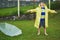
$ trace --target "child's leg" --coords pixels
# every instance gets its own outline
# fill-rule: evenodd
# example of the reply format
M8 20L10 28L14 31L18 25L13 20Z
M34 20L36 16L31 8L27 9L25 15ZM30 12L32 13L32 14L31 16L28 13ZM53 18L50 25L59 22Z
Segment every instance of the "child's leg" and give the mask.
M47 35L48 35L46 31L46 27L44 27L44 34Z
M38 34L36 35L40 35L40 26L38 29Z

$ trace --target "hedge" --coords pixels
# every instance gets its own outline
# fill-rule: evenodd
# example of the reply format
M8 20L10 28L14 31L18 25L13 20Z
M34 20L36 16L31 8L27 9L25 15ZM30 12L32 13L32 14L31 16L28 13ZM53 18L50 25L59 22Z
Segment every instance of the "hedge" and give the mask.
M56 2L52 2L51 5L51 9L53 9L60 10L60 1L54 1Z
M6 16L10 16L18 14L17 13L17 7L13 7L15 8L5 8L1 9L0 7L0 17Z
M12 7L14 8L0 8L0 17L10 16L15 15L17 15L18 14L17 7ZM20 7L20 14L25 14L27 10L32 9L34 7L32 6L24 6Z

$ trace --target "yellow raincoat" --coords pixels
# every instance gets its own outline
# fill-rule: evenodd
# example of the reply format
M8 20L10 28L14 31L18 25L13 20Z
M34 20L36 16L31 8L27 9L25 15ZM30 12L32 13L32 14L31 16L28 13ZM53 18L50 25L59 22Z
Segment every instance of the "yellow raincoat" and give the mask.
M36 12L36 16L35 25L33 25L37 28L39 28L40 21L41 17L41 13L42 11L40 6L35 9L28 10L32 13L32 12ZM48 25L48 12L55 13L57 12L54 10L52 10L48 9L46 5L45 6L45 14L46 12L45 17L45 26L47 29Z

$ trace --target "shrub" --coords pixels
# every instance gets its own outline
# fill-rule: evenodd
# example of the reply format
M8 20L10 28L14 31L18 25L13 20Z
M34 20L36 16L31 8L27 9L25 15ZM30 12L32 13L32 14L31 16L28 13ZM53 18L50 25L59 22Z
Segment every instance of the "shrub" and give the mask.
M60 8L60 1L54 1L56 2L52 2L51 5L51 9L54 9L59 10Z
M7 16L16 15L17 13L17 8L15 7L13 8L6 8L0 9L0 17Z

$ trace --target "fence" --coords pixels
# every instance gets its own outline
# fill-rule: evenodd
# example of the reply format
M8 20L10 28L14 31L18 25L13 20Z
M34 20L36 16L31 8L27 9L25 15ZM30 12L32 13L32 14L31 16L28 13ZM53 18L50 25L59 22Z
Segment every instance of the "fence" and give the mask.
M0 0L0 8L10 7L14 7L17 6L17 1L12 1L4 0Z
M17 7L17 1L12 1L4 0L0 0L0 8L12 7ZM35 3L32 1L20 1L20 5L22 6L29 5L33 5ZM41 1L36 1L35 4L37 4ZM46 0L45 2L47 2Z

